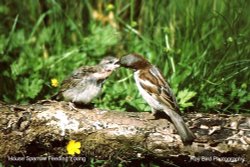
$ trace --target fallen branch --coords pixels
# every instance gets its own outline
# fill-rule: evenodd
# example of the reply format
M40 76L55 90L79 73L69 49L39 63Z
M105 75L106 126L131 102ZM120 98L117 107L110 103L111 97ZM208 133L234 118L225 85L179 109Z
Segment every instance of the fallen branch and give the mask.
M66 147L68 141L75 140L81 143L81 154L77 157L93 157L97 159L113 160L115 159L125 164L151 159L159 164L178 165L182 166L200 164L204 164L210 166L229 166L240 165L245 166L250 165L250 115L241 115L207 114L202 113L192 114L186 114L184 118L192 131L198 137L192 145L184 145L172 124L165 119L154 120L150 113L125 112L109 111L101 109L80 109L74 110L65 102L58 102L54 101L22 106L0 104L0 157L2 162L7 163L20 163L29 160L27 157L45 157L45 161L50 157L68 157ZM19 162L16 158L20 158Z

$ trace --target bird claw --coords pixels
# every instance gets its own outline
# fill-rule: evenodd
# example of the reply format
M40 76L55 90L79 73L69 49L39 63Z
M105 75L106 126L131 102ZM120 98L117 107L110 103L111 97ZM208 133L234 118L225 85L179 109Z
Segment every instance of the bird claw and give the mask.
M74 110L78 112L79 111L76 107L74 103L70 102L68 104L70 111L73 111Z

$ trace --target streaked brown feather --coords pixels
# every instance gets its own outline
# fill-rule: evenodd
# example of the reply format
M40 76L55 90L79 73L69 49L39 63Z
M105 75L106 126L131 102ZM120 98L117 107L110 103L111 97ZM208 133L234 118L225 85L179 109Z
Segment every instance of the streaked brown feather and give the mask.
M174 95L173 94L169 85L164 79L163 76L156 67L152 66L153 67L141 70L140 71L140 76L139 74L140 79L149 81L153 85L148 85L141 82L140 83L143 88L150 94L157 94L160 96L153 96L159 101L163 104L164 104L171 109L179 113L179 108Z
M63 98L62 95L63 92L71 88L72 88L76 87L79 83L85 79L90 78L90 76L97 72L98 72L102 69L100 67L96 66L83 66L85 67L81 67L76 70L66 79L62 81L61 87L57 95L56 99L58 100Z

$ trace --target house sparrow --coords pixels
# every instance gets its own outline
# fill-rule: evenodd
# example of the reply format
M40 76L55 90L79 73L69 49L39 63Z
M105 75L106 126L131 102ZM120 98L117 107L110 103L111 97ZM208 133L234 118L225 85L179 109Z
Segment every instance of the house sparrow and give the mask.
M195 138L194 134L192 132L186 125L180 114L179 108L175 98L169 85L164 79L161 73L158 68L149 63L143 56L136 54L130 54L125 56L120 59L120 65L129 68L134 69L134 77L135 81L140 93L146 102L150 105L152 112L154 115L159 112L163 112L168 115L178 132L181 138L184 143L188 143L192 142Z
M81 67L75 71L73 73L70 77L64 80L58 94L53 98L57 100L62 100L72 102L77 105L86 105L90 103L92 99L99 95L101 92L102 86L104 82L111 74L114 70L120 66L118 63L120 59L110 56L103 58L99 64L94 66L87 66Z

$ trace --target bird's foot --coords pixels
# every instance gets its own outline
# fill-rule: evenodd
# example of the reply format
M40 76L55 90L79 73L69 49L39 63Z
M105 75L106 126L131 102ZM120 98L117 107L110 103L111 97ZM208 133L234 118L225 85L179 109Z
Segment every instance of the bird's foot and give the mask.
M91 110L95 108L94 103L87 104L83 104L70 102L69 101L68 105L71 111L73 110L78 111L80 110L78 109L90 109Z
M151 114L145 116L145 119L148 120L155 120L155 118L154 114L151 113Z
M74 110L78 112L80 110L78 110L76 105L74 103L70 102L68 104L70 110L73 111Z

